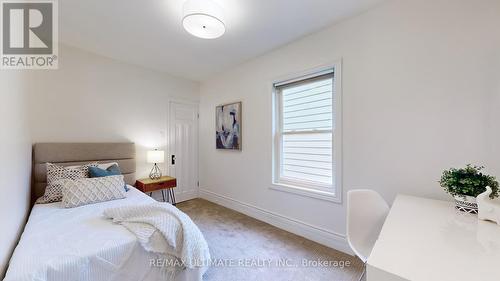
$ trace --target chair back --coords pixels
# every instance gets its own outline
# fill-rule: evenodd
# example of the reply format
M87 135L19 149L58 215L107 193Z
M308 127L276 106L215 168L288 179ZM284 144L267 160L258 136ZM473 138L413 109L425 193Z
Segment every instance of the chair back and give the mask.
M347 239L351 248L358 257L364 262L366 262L371 252L378 237L386 217L389 211L389 207L385 200L376 192L372 190L361 189L359 190L352 190L348 192L347 201Z

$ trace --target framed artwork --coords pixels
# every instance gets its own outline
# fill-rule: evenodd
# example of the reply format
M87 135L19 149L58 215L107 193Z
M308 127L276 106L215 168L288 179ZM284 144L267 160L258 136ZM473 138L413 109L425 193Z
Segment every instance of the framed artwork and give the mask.
M242 135L241 134L241 116L242 104L243 103L239 102L234 103L222 105L216 107L216 149L241 150Z

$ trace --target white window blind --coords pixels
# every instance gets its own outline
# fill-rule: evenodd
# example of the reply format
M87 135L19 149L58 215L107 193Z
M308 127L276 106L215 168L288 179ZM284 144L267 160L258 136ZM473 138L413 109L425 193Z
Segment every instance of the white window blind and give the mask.
M335 126L334 72L330 71L316 76L277 85L276 90L279 111L277 123L278 127L278 149L277 162L278 182L309 188L323 190L331 192L334 186L335 165L333 155L333 137Z

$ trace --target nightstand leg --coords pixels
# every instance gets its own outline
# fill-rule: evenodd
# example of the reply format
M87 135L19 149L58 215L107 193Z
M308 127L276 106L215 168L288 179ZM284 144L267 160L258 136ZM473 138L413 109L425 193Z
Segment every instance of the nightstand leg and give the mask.
M170 190L171 191L172 203L175 207L176 204L176 200L175 197L174 190L172 187Z
M152 197L152 192L151 193L150 191L149 196Z
M161 190L163 199L163 202L167 202L165 200L165 197L164 190Z

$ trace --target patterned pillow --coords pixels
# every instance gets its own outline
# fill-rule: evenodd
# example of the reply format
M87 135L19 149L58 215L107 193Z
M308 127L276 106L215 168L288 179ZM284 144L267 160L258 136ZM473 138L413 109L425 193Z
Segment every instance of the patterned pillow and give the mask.
M62 179L70 179L89 178L89 167L97 167L98 163L92 163L80 166L73 166L65 167L56 165L51 163L47 163L47 186L44 195L36 200L35 204L42 204L56 202L61 201L62 197L62 187L58 181Z
M86 178L73 180L63 179L58 181L62 186L62 205L66 208L70 208L101 202L109 201L118 199L122 199L126 197L124 187L124 178L121 174L116 176L112 176L93 178Z

